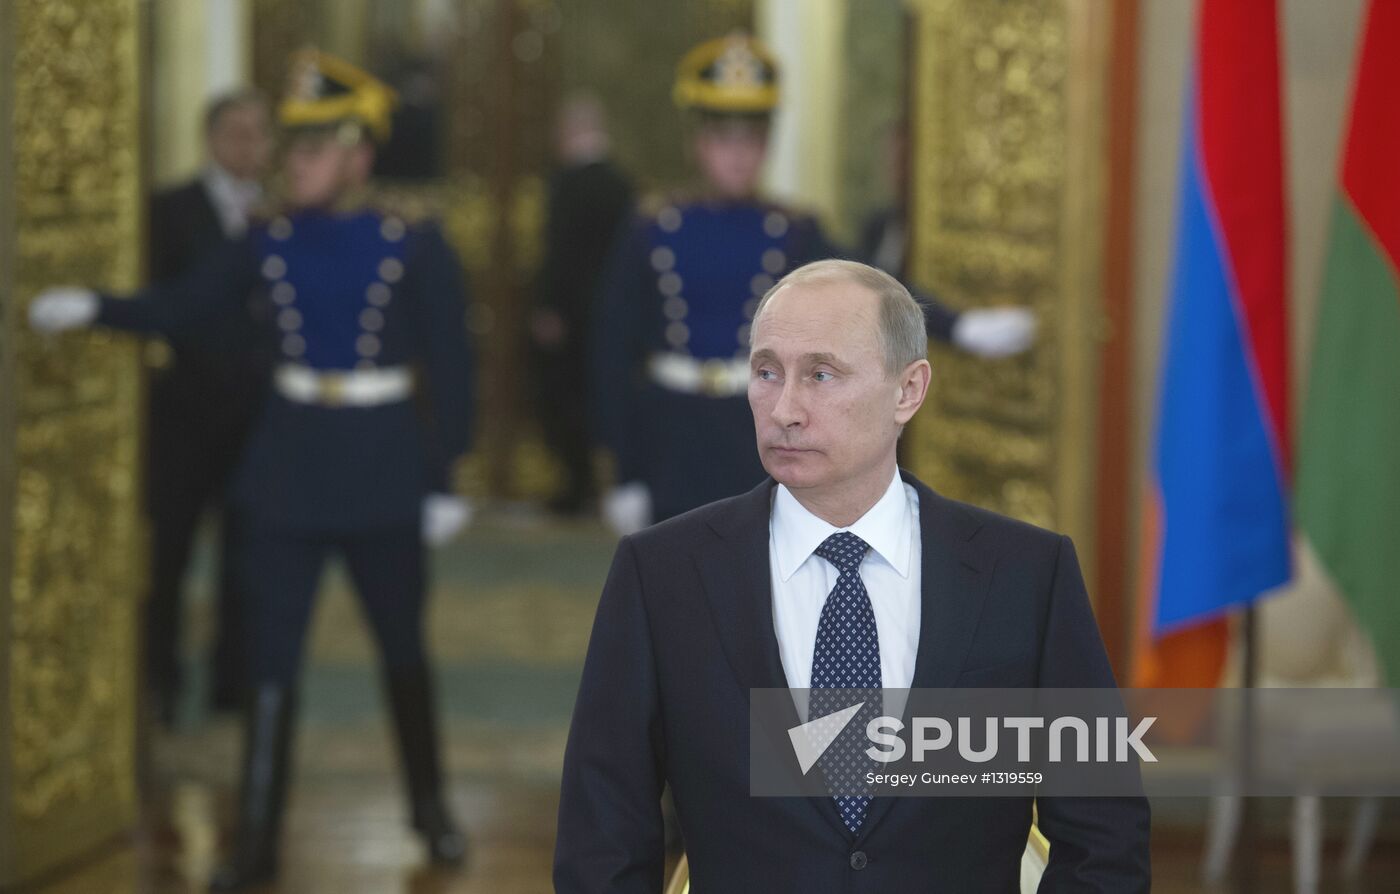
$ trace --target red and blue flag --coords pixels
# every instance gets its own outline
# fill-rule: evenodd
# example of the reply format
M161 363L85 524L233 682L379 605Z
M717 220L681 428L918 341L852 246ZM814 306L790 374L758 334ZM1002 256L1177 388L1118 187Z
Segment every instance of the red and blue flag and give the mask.
M1158 411L1146 503L1143 639L1140 643L1137 684L1164 686L1216 685L1225 659L1227 615L1290 577L1289 512L1290 443L1286 225L1284 190L1278 22L1275 0L1204 0L1199 6L1195 60L1188 80L1173 267L1169 289Z

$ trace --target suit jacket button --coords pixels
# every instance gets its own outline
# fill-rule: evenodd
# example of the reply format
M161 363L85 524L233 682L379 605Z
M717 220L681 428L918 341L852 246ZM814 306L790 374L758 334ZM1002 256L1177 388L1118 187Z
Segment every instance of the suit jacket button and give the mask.
M853 870L863 870L868 864L868 858L865 852L857 850L850 854L850 865Z

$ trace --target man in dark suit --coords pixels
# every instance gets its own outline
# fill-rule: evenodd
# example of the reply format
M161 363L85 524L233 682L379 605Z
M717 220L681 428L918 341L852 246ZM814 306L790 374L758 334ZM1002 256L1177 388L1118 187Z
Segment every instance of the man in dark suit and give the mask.
M257 325L247 307L239 305L210 318L195 330L169 339L173 360L150 377L147 408L147 510L151 525L151 588L146 608L145 647L148 683L158 717L170 723L181 686L179 638L183 584L199 522L206 512L217 513L220 529L218 621L213 660L211 698L215 709L235 709L240 705L241 667L238 645L242 640L239 589L231 553L239 522L224 497L265 387L267 362L258 349ZM251 211L262 201L261 184L273 146L267 103L256 93L240 92L213 100L205 116L208 164L195 179L154 196L150 210L149 271L153 283L169 284L192 271L199 261L227 240L242 237Z
M899 432L923 403L930 377L923 316L910 294L889 275L852 261L822 261L797 269L766 294L755 315L748 392L760 456L770 479L745 495L713 503L622 539L601 598L565 756L554 879L559 894L660 892L664 861L660 798L663 785L672 789L696 892L1014 892L1021 858L1032 819L1032 798L755 798L749 794L749 696L753 688L1111 687L1115 686L1069 539L941 496L896 467ZM1147 892L1149 807L1142 798L1040 798L1039 826L1052 845L1041 891Z
M560 166L550 180L543 258L531 328L537 355L542 433L560 464L564 482L551 502L551 508L568 516L589 509L596 492L592 463L588 408L589 339L594 303L616 234L633 206L633 188L627 176L609 159L610 143L604 111L597 99L586 94L571 97L560 110L557 127L557 147Z

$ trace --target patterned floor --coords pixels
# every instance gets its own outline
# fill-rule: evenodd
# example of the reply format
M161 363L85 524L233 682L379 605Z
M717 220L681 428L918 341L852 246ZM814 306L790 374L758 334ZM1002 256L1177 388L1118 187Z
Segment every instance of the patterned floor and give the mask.
M272 891L287 894L545 894L549 891L559 768L578 675L598 594L613 550L613 540L592 524L560 525L516 513L480 525L434 557L437 583L429 626L433 653L438 655L453 805L473 844L470 866L458 874L425 871L419 845L407 830L370 644L341 572L329 576L318 610L305 680L296 777L286 828L282 878ZM146 764L148 798L140 828L62 878L32 889L32 894L183 894L200 891L221 847L231 807L238 753L236 722L202 716L193 692L176 732L151 736ZM1197 883L1204 804L1177 800L1157 805L1154 832L1154 891L1170 894L1291 891L1285 802L1265 806L1265 843L1256 849L1255 883L1206 888ZM1329 866L1322 891L1375 892L1400 890L1400 856L1391 809L1388 833L1360 881L1344 883ZM208 641L208 595L200 584L210 563L204 556L192 596L197 605L186 631L196 656ZM1346 825L1339 803L1328 818L1332 831Z

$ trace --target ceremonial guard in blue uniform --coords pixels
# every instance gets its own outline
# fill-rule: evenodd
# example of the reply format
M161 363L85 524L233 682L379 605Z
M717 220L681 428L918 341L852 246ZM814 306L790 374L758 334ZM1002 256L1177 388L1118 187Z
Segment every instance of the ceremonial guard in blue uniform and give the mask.
M284 208L211 254L185 279L123 300L68 288L39 297L30 314L34 326L51 331L91 322L133 332L176 334L253 295L279 358L272 388L235 475L231 498L246 522L240 560L248 596L250 700L238 830L232 858L213 880L214 890L238 890L273 878L295 715L295 688L308 622L324 563L334 553L344 559L378 643L416 830L422 834L434 862L458 863L465 851L444 800L431 680L424 642L425 540L450 535L465 519L465 504L450 494L449 467L468 448L473 407L472 361L465 320L466 296L459 262L435 226L408 222L359 198L373 161L373 144L386 138L394 94L369 75L335 58L309 51L296 59L292 93L278 111L287 136Z
M615 456L618 487L604 499L604 518L621 534L751 488L765 476L755 446L752 419L746 396L749 379L749 327L759 300L783 274L814 260L849 255L830 242L815 218L761 199L756 191L767 148L769 121L779 101L779 71L771 51L751 36L737 34L703 43L682 58L674 91L675 102L693 115L693 153L705 183L696 196L651 202L620 239L602 294L594 332L594 400L601 439ZM1027 312L1013 311L1013 332L981 339L988 311L953 312L932 299L923 298L929 334L974 353L996 356L1025 349L1035 324Z

